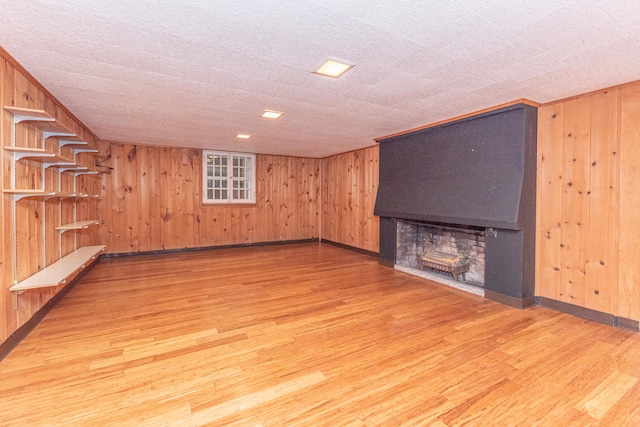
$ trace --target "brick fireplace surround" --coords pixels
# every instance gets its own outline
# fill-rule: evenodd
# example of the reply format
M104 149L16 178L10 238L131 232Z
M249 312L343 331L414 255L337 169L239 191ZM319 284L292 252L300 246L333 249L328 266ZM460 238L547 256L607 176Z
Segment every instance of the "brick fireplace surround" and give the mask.
M434 253L442 253L456 255L463 263L468 265L469 269L465 274L465 283L482 288L484 284L486 233L484 229L473 227L464 227L413 221L397 220L397 235L396 264L411 269L420 269L418 258L425 254ZM452 276L443 273L448 279Z

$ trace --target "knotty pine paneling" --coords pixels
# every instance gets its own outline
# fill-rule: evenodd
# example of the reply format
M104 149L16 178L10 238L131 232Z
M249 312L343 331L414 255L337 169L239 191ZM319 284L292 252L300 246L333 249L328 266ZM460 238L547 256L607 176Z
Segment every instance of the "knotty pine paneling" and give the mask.
M585 306L586 296L586 271L589 228L596 225L589 222L589 185L590 117L589 98L582 98L565 103L564 129L563 138L563 196L562 201L563 223L561 237L561 273L562 279L559 296L560 300L576 305Z
M620 180L619 218L620 223L618 260L619 264L618 297L616 301L617 312L624 317L634 319L640 319L640 193L639 185L640 181L640 84L625 90L621 91L620 98Z
M0 342L4 342L13 330L15 330L15 326L9 324L7 311L8 299L10 293L6 290L7 286L8 270L6 253L12 250L13 241L6 232L7 230L7 224L12 218L5 212L10 209L9 202L10 198L3 194L0 206L0 250ZM7 98L5 91L9 87L12 80L13 69L5 59L0 55L0 103L4 103ZM10 129L12 118L4 112L0 112L0 142L3 147L11 141ZM0 151L0 165L3 169L0 173L0 186L4 189L9 187L9 173L11 165L4 149ZM12 316L13 320L11 323L15 323L15 317Z
M201 196L202 152L197 149L161 147L103 141L99 143L99 157L107 172L102 175L102 192L104 196L99 203L103 224L100 239L110 253L131 253L164 250L319 238L320 186L320 172L322 160L280 156L256 155L256 204L223 206L203 205Z
M330 157L324 159L323 170L323 200L322 233L323 239L374 252L379 252L379 217L373 215L373 211L378 187L379 155L379 145Z
M635 320L640 320L640 268L638 236L640 232L640 221L637 214L640 204L640 195L637 184L640 180L640 126L640 82L545 105L539 109L537 217L536 295Z
M3 194L0 211L2 246L0 252L1 279L0 324L0 342L4 341L61 290L63 286L28 291L18 297L18 308L14 307L16 295L8 290L16 280L23 280L80 246L98 244L96 228L62 234L55 230L56 226L77 220L92 219L84 216L87 210L94 216L98 214L94 198L91 207L82 201L74 212L73 199L24 198L14 204L13 195ZM59 145L57 138L52 137L43 142L43 133L31 124L23 123L14 128L12 114L4 110L4 106L10 106L44 110L90 143L95 143L95 136L47 93L45 89L0 49L0 133L3 147L17 146L32 148L45 148L58 153ZM3 149L0 154L3 170L1 178L2 189L40 189L69 192L74 190L73 172L60 172L55 166L43 170L42 164L25 158L14 164L13 155ZM60 154L73 158L73 150L69 147L61 147ZM89 153L83 161L91 166L92 157ZM101 190L94 182L92 191L96 194Z
M587 264L586 275L587 279L585 306L607 313L613 313L618 296L617 287L609 285L610 292L601 293L602 284L614 284L618 282L617 255L619 222L618 217L619 193L619 158L618 117L617 113L618 93L614 91L595 95L590 97L591 121L591 136L589 170L589 205L588 218L591 225L588 230Z

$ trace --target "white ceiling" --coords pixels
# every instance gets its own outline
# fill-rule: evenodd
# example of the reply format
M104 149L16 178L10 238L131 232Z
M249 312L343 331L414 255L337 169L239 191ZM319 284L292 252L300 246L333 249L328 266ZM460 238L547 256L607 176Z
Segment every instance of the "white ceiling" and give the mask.
M625 0L192 0L0 0L0 44L100 138L142 143L314 157L322 157L375 144L372 139L521 98L544 102L640 79L640 0ZM325 58L340 58L357 65L338 80L311 73ZM258 118L264 108L286 112L282 119L274 121ZM242 142L235 139L236 133L249 133L254 137Z

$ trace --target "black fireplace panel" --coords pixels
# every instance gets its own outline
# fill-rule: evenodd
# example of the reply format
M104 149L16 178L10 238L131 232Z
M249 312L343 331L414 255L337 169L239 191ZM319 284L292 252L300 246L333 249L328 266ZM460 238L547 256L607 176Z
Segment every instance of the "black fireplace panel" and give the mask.
M489 291L520 300L524 300L534 295L533 270L533 264L529 264L530 261L526 260L525 253L528 249L524 244L524 231L498 230L488 230L486 237L486 257L491 260L485 266L485 289Z
M395 218L380 217L380 247L379 249L380 259L382 263L392 266L394 264L396 256L396 244L397 234L396 230L397 226Z
M531 178L525 165L526 157L535 152L536 108L523 104L508 107L439 126L379 141L380 145L380 182L374 211L377 216L517 230L522 228L521 210L528 208L521 205L522 193L530 188Z

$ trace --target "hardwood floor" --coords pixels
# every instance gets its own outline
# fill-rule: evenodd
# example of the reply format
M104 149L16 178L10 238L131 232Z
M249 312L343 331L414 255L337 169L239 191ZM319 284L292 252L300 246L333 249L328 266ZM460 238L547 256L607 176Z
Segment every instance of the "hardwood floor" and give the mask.
M415 426L422 425L541 426L640 425L640 335L537 307L521 311L383 267L372 257L318 243L243 248L102 260L13 352L0 363L0 426L96 426L103 425L150 426Z

